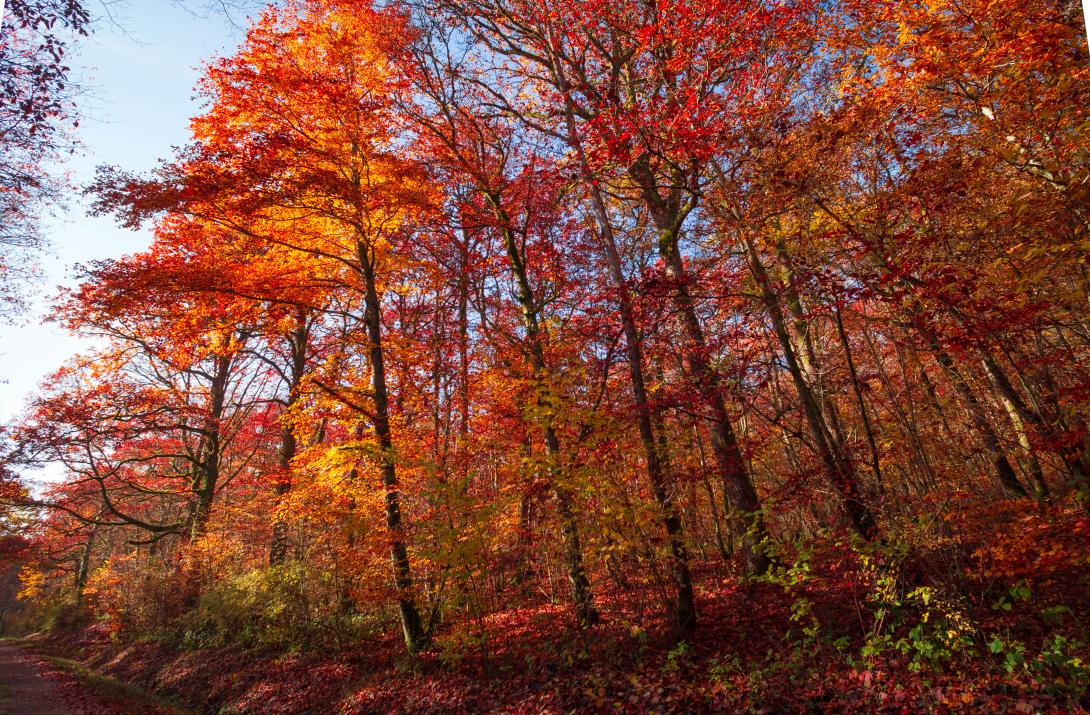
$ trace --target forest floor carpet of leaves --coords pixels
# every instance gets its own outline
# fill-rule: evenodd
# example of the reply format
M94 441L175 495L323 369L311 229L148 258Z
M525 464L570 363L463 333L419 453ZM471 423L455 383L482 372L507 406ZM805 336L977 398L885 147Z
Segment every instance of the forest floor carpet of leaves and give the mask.
M115 642L94 626L75 634L35 639L38 652L65 654L110 677L139 685L197 712L242 714L337 713L659 713L916 712L1063 713L1088 711L1087 626L1090 622L1090 519L1073 512L1046 517L1024 509L987 513L984 523L950 525L990 531L972 539L952 538L899 563L899 580L909 583L881 596L883 568L833 539L801 555L773 581L745 582L716 567L697 574L701 627L681 638L663 624L655 633L631 625L646 621L646 605L619 591L600 598L607 620L588 634L576 632L562 604L505 613L486 625L490 639L454 650L448 641L409 661L395 640L365 642L337 654L283 653L225 648L179 651L151 641ZM949 579L951 564L957 565L957 579Z

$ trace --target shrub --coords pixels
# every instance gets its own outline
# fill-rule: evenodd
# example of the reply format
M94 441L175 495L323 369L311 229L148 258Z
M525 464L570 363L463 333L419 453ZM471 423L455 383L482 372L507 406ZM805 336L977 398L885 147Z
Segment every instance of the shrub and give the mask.
M188 648L229 645L243 646L266 646L290 650L329 648L362 636L367 624L345 608L343 594L328 573L311 571L301 562L290 562L276 567L256 569L217 583L201 594L195 609L180 618L175 634L182 646Z

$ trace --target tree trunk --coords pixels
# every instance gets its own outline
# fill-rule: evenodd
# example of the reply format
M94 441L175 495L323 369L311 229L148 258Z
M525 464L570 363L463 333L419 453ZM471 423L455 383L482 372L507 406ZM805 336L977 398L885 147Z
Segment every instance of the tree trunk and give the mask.
M580 628L592 626L599 621L600 617L594 603L589 581L584 566L581 539L573 507L574 497L560 478L562 456L558 437L549 417L543 428L550 485L556 503L576 621ZM488 197L498 221L508 258L509 266L518 284L517 296L522 312L529 362L538 385L535 391L539 406L549 411L551 398L545 395L544 384L548 377L537 307L529 280L524 258L519 249L510 219L497 195L491 193Z
M357 240L357 249L365 285L365 321L368 334L372 381L373 427L381 455L380 475L385 494L386 527L390 538L390 551L404 640L409 653L414 653L426 646L429 639L424 629L414 598L410 562L404 537L400 507L400 493L394 458L394 449L389 418L389 401L382 343L381 307L376 285L373 258L362 242Z
M878 537L879 531L874 516L862 498L851 462L840 448L839 442L830 431L818 401L799 364L777 293L771 284L768 274L752 241L747 238L745 244L753 276L758 284L780 345L807 422L828 479L840 496L854 531L869 542Z
M676 591L674 607L675 624L683 631L692 630L697 624L693 587L682 524L672 495L667 488L662 460L658 452L652 418L647 396L641 338L634 315L632 298L622 266L612 226L600 190L590 171L576 128L562 73L558 65L558 75L565 93L568 135L569 143L576 151L585 188L588 192L599 228L599 238L618 300L618 306L625 338L627 362L641 444L644 452L648 477L670 545L672 570Z
M92 525L89 533L81 551L77 566L75 581L75 602L77 606L83 605L84 593L87 583L89 575L91 558L99 525L96 520Z
M673 188L669 200L661 197L645 158L631 166L628 172L639 188L658 232L657 249L672 285L671 299L679 318L686 346L685 363L703 403L717 472L723 485L725 506L741 538L741 548L749 572L758 575L766 572L771 562L767 551L769 540L763 517L761 504L745 463L722 396L719 376L709 362L707 344L688 285L689 279L679 248L679 232L685 213Z
M824 388L821 371L813 334L814 322L806 316L800 296L793 283L794 270L791 257L784 242L778 239L775 246L777 258L782 265L783 275L781 279L783 300L790 315L790 325L793 329L792 342L795 349L795 357L806 383L809 387L821 411L830 441L830 448L837 454L847 456L845 446L847 442L835 402Z
M999 388L995 378L985 361L983 365L992 385L1000 394L1000 398L1029 466L1028 471L1033 481L1035 495L1039 501L1046 501L1049 496L1049 491L1040 462L1037 456L1026 429L1024 420L1016 407Z
M227 387L233 360L230 356L218 356L213 359L212 379L209 388L211 402L207 419L203 430L201 447L198 451L199 457L194 470L192 485L194 499L191 512L190 533L191 542L196 542L206 533L211 514L220 473L221 451L222 446L221 423L224 417Z
M277 455L279 472L278 479L275 486L277 513L274 517L269 559L270 567L282 564L286 558L288 542L287 522L279 512L282 500L290 491L292 487L290 471L292 461L297 453L297 439L290 424L284 418L281 428L281 444ZM301 311L297 317L295 330L287 338L292 360L290 370L287 398L285 402L285 413L291 409L297 399L299 387L305 373L308 335L306 314Z
M1090 468L1085 457L1080 440L1067 441L1065 426L1054 421L1046 420L1043 415L1026 403L1014 388L1006 374L999 366L991 355L983 353L982 362L991 380L1003 398L1009 401L1021 418L1041 431L1056 446L1055 450L1060 457L1075 483L1082 486L1090 475Z
M984 409L968 381L957 368L952 357L941 347L935 334L931 329L920 325L921 332L928 342L936 361L949 378L969 412L970 417L986 451L992 460L1000 485L1008 496L1016 497L1027 497L1027 492L1018 480L1015 472L1008 458L1002 448L999 440L988 420Z
M845 357L853 390L871 457L871 467L876 480L876 485L880 494L884 493L885 487L881 467L880 457L875 438L873 427L862 392L862 386L857 372L851 347L843 323L840 307L835 305L835 320L838 334Z

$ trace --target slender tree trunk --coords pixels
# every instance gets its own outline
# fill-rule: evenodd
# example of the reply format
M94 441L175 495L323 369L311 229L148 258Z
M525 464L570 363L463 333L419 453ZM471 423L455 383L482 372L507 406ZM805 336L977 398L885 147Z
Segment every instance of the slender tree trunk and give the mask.
M903 435L911 446L913 458L920 473L926 476L926 483L932 485L936 483L935 473L921 440L915 418L910 419L904 412L900 405L900 399L894 388L889 374L885 367L883 356L868 330L863 330L862 334L874 360L880 380L889 400L890 410L895 417ZM924 373L925 384L929 384ZM898 360L902 359L898 352ZM902 474L906 471L902 468Z
M709 471L704 447L703 438L698 425L694 425L692 431L698 454L700 468L699 472L702 485L708 498L711 515L713 522L717 551L723 561L729 562L734 551L733 533L728 531L727 540L724 540L723 531L723 521L720 516L717 499L711 482L708 477Z
M514 575L514 583L519 584L529 584L533 578L535 572L531 566L530 558L532 543L532 533L534 517L534 500L536 495L532 489L526 488L522 494L519 502L518 565ZM524 465L531 456L531 441L527 439L523 441Z
M1009 420L1028 463L1028 471L1033 481L1035 495L1040 502L1048 499L1049 491L1040 462L1037 456L1026 429L1024 420L1016 407L997 385L997 381L986 363L982 363L992 385L1000 395L1000 399L1008 416Z
M75 582L75 601L77 606L82 605L90 570L90 565L99 525L96 520L92 525L82 549L81 548L80 557L78 561Z
M934 332L922 325L920 329L928 343L934 357L954 386L966 408L986 451L992 460L1000 484L1007 496L1026 497L1028 493L1018 480L1015 471L1001 446L999 439L988 420L984 409L971 386L958 369L953 359L941 346Z
M689 568L689 559L684 540L682 524L675 505L673 493L667 489L663 466L657 447L646 389L641 341L635 322L630 296L612 235L603 238L614 284L619 294L619 306L626 342L630 382L633 394L641 443L644 451L647 472L652 491L659 508L670 545L673 576L677 593L674 606L676 625L683 630L692 630L697 624L692 580Z
M588 193L599 230L599 238L618 300L618 306L626 343L627 360L638 428L649 480L670 545L673 578L676 590L674 613L676 624L681 630L692 630L697 624L693 587L682 524L671 491L667 488L663 462L658 452L646 387L642 341L635 319L631 294L621 261L613 229L600 188L591 171L576 124L570 93L562 64L554 58L553 71L564 100L568 144L574 149L584 187Z
M198 452L199 456L193 477L193 488L194 500L191 514L190 537L192 542L196 542L206 533L211 514L220 473L221 451L222 446L221 423L224 417L226 404L226 393L232 365L232 358L228 356L218 356L213 359L212 379L209 387L210 397L209 414L203 429L202 443Z
M1080 485L1086 482L1090 472L1090 467L1087 463L1080 440L1069 441L1065 437L1066 430L1064 425L1046 420L1040 412L1030 407L1014 388L1006 374L990 354L983 353L982 362L992 382L997 388L1001 396L1010 402L1021 418L1039 430L1056 445L1055 450L1060 457L1075 483Z
M190 481L191 499L189 505L189 541L191 546L199 543L206 534L213 509L220 472L222 441L221 428L226 406L227 387L232 367L232 357L223 355L212 358L211 380L209 386L209 411L201 428L201 441L196 451L197 457L192 466ZM196 605L203 587L202 559L198 557L188 559L184 571L184 582L181 597L183 604L190 608Z
M369 353L372 381L373 428L379 445L381 463L380 472L385 495L386 526L390 539L390 551L404 640L409 651L415 652L426 646L429 638L424 629L414 597L410 562L403 532L399 485L394 458L394 448L389 418L389 400L382 343L381 307L376 285L373 258L362 241L357 241L357 249L365 285L365 319L369 342Z
M715 465L723 486L725 505L741 537L742 550L749 572L762 575L771 563L767 550L769 540L758 495L748 472L723 398L719 376L709 362L707 344L688 285L689 278L679 249L678 234L684 212L673 198L667 203L660 196L648 169L637 164L629 170L643 194L658 232L657 248L672 284L671 299L678 316L686 343L685 362L699 395L703 401Z
M273 525L269 561L271 567L282 564L286 558L288 543L288 523L280 512L281 503L292 487L291 474L291 463L297 452L297 439L288 420L284 418L281 428L281 442L277 457L279 472L275 488L277 509ZM285 401L285 413L290 410L297 400L299 388L305 373L308 335L306 314L301 311L296 318L296 327L287 340L291 355L291 362L287 397Z
M675 290L674 302L681 315L684 331L689 344L686 353L686 362L708 411L707 420L714 460L723 485L726 507L733 516L737 533L741 534L742 548L748 570L755 574L763 574L771 563L766 552L767 532L764 524L760 501L745 466L744 460L720 391L719 380L706 357L707 346L687 288L680 284ZM682 276L680 256L676 256L671 271L676 276Z
M745 243L752 272L759 286L801 405L828 479L840 496L853 528L860 536L869 541L878 537L879 531L874 516L862 498L851 462L839 448L839 442L830 431L818 401L804 375L798 361L780 304L779 299L753 242L747 238Z
M468 438L470 415L469 326L468 314L469 292L469 250L468 237L461 253L457 291L457 301L458 349L459 371L458 405L460 450L468 448L465 443ZM463 458L463 489L468 489L468 461Z
M877 487L880 493L884 493L885 486L881 468L880 457L875 438L874 430L862 392L862 387L855 364L852 350L843 323L840 307L835 306L835 320L838 334L845 357L853 390L871 457L871 467L875 477Z
M558 437L550 416L543 427L550 486L553 492L559 520L576 621L580 628L592 626L600 620L584 565L581 538L573 506L574 496L561 478L563 458ZM521 307L529 362L538 385L536 390L539 406L549 409L553 396L546 395L548 376L538 312L524 259L513 231L511 221L498 195L490 194L488 198L498 221L508 258L509 266L518 285L517 299Z
M783 301L789 313L795 357L804 379L815 399L825 423L831 449L837 454L847 457L845 436L835 401L831 399L824 385L814 338L814 321L805 314L801 298L794 285L794 269L792 259L783 241L779 239L775 245L776 255L782 266L782 289Z

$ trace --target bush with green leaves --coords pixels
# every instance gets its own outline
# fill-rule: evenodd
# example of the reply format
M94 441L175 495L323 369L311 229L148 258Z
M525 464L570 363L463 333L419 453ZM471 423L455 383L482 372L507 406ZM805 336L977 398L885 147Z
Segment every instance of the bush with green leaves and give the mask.
M182 616L173 634L181 647L192 648L227 645L246 646L268 646L292 650L330 648L364 635L367 625L347 607L340 586L330 574L312 571L300 562L290 562L279 566L254 570L217 583L202 594L195 609Z

